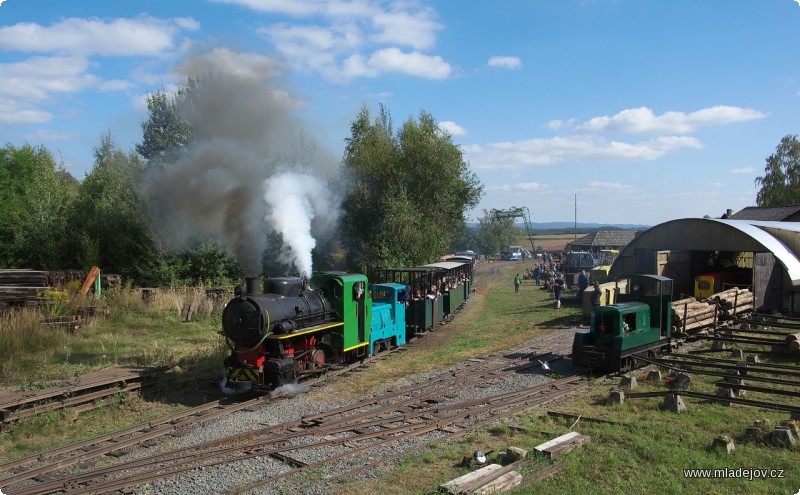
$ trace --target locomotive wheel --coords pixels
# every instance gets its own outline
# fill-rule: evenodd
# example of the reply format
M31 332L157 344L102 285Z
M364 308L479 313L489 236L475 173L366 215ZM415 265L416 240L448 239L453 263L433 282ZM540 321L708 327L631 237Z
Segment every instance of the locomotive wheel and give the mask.
M309 362L311 369L318 370L324 368L326 359L324 350L317 349L312 352L311 358Z

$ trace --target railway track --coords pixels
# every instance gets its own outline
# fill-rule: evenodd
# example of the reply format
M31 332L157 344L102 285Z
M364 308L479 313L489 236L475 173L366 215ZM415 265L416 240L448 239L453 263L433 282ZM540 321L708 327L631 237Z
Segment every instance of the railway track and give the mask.
M96 401L121 393L138 392L144 387L152 384L158 375L167 369L166 367L123 367L108 369L68 379L64 383L31 390L8 391L0 393L0 419L5 423L45 412L68 407L72 407L79 411L89 410L104 405Z
M182 418L165 418L157 423L149 423L135 433L115 432L96 439L99 443L90 446L84 442L70 446L69 453L59 449L30 458L0 465L0 473L9 473L0 481L5 493L53 493L69 489L69 493L101 493L134 487L141 484L172 477L194 470L263 458L287 466L280 478L308 470L324 461L310 462L302 459L302 453L310 450L335 447L345 450L329 457L323 463L331 463L385 445L430 435L457 435L466 431L464 422L499 414L510 414L517 409L548 403L575 392L583 382L579 377L570 377L537 387L470 400L459 400L460 394L469 387L486 387L515 375L525 374L547 362L557 361L562 357L551 352L568 347L563 340L568 330L559 335L550 336L526 352L519 351L500 353L468 362L459 370L340 408L193 446L187 451L180 450L120 463L110 468L87 471L80 475L65 475L63 470L157 437L172 434L237 410L257 407L264 397L237 404L200 406L194 415L187 411Z
M50 450L13 461L0 464L0 486L9 486L22 481L28 480L105 456L119 456L137 445L150 444L163 437L180 435L185 430L202 425L227 414L256 407L282 394L281 390L271 394L263 394L249 393L209 402L181 412ZM335 377L349 373L383 359L396 352L401 352L406 348L397 348L366 359L360 362L347 366L338 367L323 375L308 379L301 384L305 387L316 387Z

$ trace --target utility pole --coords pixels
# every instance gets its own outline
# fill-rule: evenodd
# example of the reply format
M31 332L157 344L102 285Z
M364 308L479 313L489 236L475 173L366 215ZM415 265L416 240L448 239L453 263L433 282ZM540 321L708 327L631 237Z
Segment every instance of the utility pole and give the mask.
M574 199L574 240L578 239L577 238L577 195L575 192Z

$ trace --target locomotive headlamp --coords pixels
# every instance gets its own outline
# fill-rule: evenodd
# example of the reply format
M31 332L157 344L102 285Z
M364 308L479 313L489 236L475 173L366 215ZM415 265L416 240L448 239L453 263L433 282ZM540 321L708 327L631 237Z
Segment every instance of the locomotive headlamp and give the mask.
M640 290L640 286L637 284L633 286L632 291L634 292L638 292Z

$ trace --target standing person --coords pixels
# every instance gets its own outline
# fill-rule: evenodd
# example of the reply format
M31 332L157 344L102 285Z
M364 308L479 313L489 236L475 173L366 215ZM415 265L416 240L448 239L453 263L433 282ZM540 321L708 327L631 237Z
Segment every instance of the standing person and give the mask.
M561 310L561 299L564 288L565 287L563 279L559 277L555 282L554 289L554 300L555 298L556 309Z
M591 297L591 301L593 308L600 306L601 300L601 290L597 281L592 283L594 291Z
M518 273L515 278L514 281L515 293L519 293L521 282L520 274Z
M589 284L589 278L583 269L578 277L578 287L577 298L580 305L583 300L583 295Z
M540 285L541 271L542 271L541 264L537 264L534 270L534 276L536 281L536 285L539 286Z

